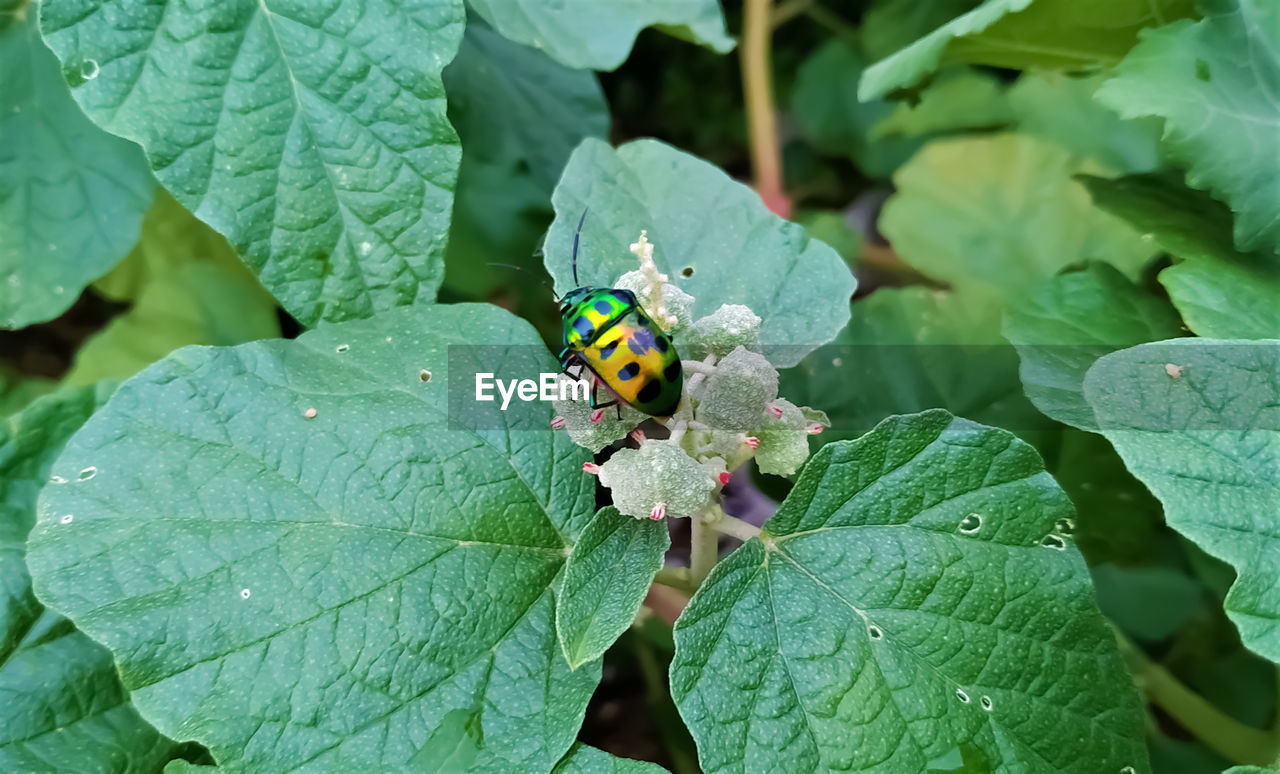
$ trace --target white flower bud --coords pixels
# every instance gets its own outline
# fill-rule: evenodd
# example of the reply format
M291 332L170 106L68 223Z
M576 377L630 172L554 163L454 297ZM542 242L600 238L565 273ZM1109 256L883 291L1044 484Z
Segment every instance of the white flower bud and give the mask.
M777 397L778 373L762 355L747 350L739 346L717 363L715 369L698 388L698 420L717 429L732 432L745 432L759 424L768 410L768 404Z
M692 359L702 360L709 354L714 354L717 358L724 357L740 346L753 351L760 351L759 332L762 319L744 305L725 304L710 315L699 319L685 330L678 345L683 356Z
M664 440L649 440L638 449L622 448L600 467L599 477L602 485L610 489L613 502L620 512L638 518L650 518L659 504L663 505L666 517L690 517L709 503L718 483L717 474L723 467L723 460L717 465L714 460L700 464L692 458L676 443Z

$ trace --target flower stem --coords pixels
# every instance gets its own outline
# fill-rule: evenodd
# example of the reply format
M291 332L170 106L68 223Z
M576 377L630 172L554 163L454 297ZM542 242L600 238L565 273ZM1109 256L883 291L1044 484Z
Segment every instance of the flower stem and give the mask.
M745 0L743 34L741 48L741 67L750 141L752 165L756 190L771 210L784 217L790 216L790 203L783 190L780 144L771 78L771 35L773 27L773 0Z
M1166 669L1148 658L1135 644L1117 630L1117 637L1122 651L1129 660L1149 700L1160 707L1207 746L1227 759L1240 764L1268 765L1275 761L1280 748L1280 740L1275 732L1250 727L1225 714L1183 684Z
M720 535L700 513L692 517L691 524L690 580L695 588L700 586L716 563L718 556L718 540Z
M692 582L689 568L671 566L660 569L654 577L654 582L661 584L685 593L691 595L696 591L696 587Z
M745 542L761 534L761 529L745 521L731 516L726 515L709 526L721 533L736 538Z

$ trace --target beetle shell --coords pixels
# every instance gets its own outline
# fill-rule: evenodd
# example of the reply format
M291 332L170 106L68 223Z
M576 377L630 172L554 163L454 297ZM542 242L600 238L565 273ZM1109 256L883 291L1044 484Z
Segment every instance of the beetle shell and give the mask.
M627 290L579 288L566 295L562 303L562 317L565 351L589 369L621 400L639 411L654 416L671 416L680 402L683 379L682 369L678 354L668 335L642 311L633 293Z

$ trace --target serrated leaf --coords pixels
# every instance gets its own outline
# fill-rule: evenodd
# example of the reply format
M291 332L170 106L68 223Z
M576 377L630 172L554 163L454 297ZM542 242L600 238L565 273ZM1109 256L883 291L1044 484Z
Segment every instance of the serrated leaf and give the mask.
M1163 147L1171 158L1187 168L1187 183L1225 200L1236 214L1235 242L1244 251L1263 248L1270 253L1280 252L1280 220L1276 212L1276 181L1280 174L1280 155L1275 152L1280 130L1280 107L1275 98L1276 83L1280 82L1280 7L1268 0L1201 0L1206 18L1198 22L1182 21L1149 32L1116 69L1116 75L1099 90L1098 99L1127 117L1158 116L1165 119Z
M554 769L553 774L662 774L666 770L652 763L616 757L598 749L579 743L575 743L563 760Z
M639 31L653 25L676 37L703 45L720 54L733 50L734 40L727 35L719 0L613 0L606 4L593 0L563 0L554 4L539 0L468 0L469 6L505 37L540 50L569 67L597 70L613 70L625 61Z
M584 528L565 567L564 580L557 597L556 628L565 659L573 669L598 659L633 622L670 545L667 523L621 515L616 508L608 507L600 511Z
M547 428L550 406L536 405L491 429L476 429L448 404L450 347L486 345L495 372L553 371L555 361L529 326L493 305L426 306L391 310L369 319L325 326L293 340L180 350L128 381L70 442L52 471L74 483L46 489L28 556L38 594L111 649L140 712L173 738L200 740L223 767L239 770L387 770L404 766L449 711L479 709L484 742L473 771L548 771L571 744L600 673L598 664L570 672L555 637L553 586L577 532L594 511L594 481L580 472L587 452ZM63 512L77 515L72 524L58 522Z
M0 426L0 597L0 694L7 698L0 705L0 771L43 771L108 772L116 774L153 772L169 758L175 745L141 719L118 678L109 652L36 600L24 559L27 534L35 522L37 492L49 479L49 469L68 438L111 395L114 383L61 390L41 399Z
M1070 176L1094 168L1093 162L1082 161L1055 144L1015 133L931 143L894 174L897 193L886 203L878 225L898 254L915 268L962 291L1015 299L1070 264L1091 260L1106 261L1132 277L1154 253L1154 248L1123 222L1094 208L1084 187Z
M850 321L833 342L808 356L798 367L782 372L779 395L827 411L831 424L816 440L823 442L859 437L889 415L941 408L1021 432L1045 424L1023 394L1018 375L1017 353L1000 337L998 308L952 293L913 286L909 288L882 288L852 304Z
M834 337L848 320L848 301L857 285L847 266L831 247L810 238L802 228L769 212L758 195L714 166L657 141L640 139L614 149L599 140L587 139L574 152L552 199L557 213L547 237L545 263L560 295L575 287L571 267L573 237L584 210L589 210L583 225L577 271L580 285L610 286L624 273L638 269L638 258L627 250L643 229L654 246L654 261L676 286L694 297L694 318L709 315L723 304L744 304L764 320L759 338L775 365L792 366L806 354Z
M943 63L959 61L1019 69L1087 70L1111 65L1119 61L1136 42L1139 30L1194 14L1193 0L986 0L982 5L948 23L867 70L858 91L862 99L881 97L895 89L913 87Z
M1156 243L1182 261L1161 271L1159 278L1191 331L1206 337L1259 339L1280 336L1280 260L1261 251L1242 253L1235 249L1231 234L1231 214L1226 207L1203 192L1190 189L1164 175L1133 175L1111 180L1087 176L1080 177L1099 207L1124 219L1149 234Z
M228 239L284 307L304 325L367 316L378 310L434 298L443 272L443 254L459 157L458 137L448 123L440 72L457 50L464 22L462 0L344 1L324 7L298 0L241 1L194 6L173 0L163 2L47 0L41 10L42 32L67 69L97 62L98 77L75 86L72 94L92 119L111 132L141 143L159 180L186 207Z
M1181 339L1140 345L1103 357L1087 372L1084 390L1105 436L1112 442L1128 467L1163 503L1168 524L1214 557L1230 563L1239 575L1224 604L1246 647L1273 661L1280 660L1280 550L1273 525L1280 502L1280 341L1246 342L1205 339Z
M1025 72L1008 91L1009 106L1016 117L1020 131L1054 141L1078 155L1092 159L1107 168L1123 172L1147 172L1160 165L1158 148L1161 126L1157 119L1123 119L1115 112L1095 100L1094 95L1104 80L1100 77L1071 77L1057 72Z
M1097 423L1082 390L1086 371L1099 357L1135 344L1181 336L1181 320L1167 301L1143 291L1112 266L1091 262L1083 270L1061 273L1034 291L1024 302L1014 305L1005 316L1003 333L1019 352L1021 380L1028 398L1048 417L1084 430L1097 430Z
M178 348L191 344L232 345L258 339L280 336L276 304L221 237L177 204L167 193L161 192L144 220L142 237L128 257L94 286L106 295L132 301L132 306L91 337L76 352L72 368L63 379L68 384L87 384L107 378L126 378Z
M1148 773L1141 710L1111 632L1097 609L1080 555L1052 530L1073 512L1069 501L1047 473L1035 451L1006 432L933 411L888 419L860 440L827 445L812 459L764 533L721 561L675 625L677 652L671 670L672 695L697 741L704 771L918 771L961 768L1002 773L1048 770L1094 774L1130 767Z
M0 250L0 323L0 327L15 328L55 318L72 304L86 285L106 272L125 255L138 236L143 215L151 201L155 184L138 147L100 130L77 108L60 74L59 62L44 45L36 28L35 6L25 9L15 22L0 28L0 138Z
M868 176L885 177L909 158L923 143L919 138L898 136L872 137L873 133L880 122L892 114L896 108L883 100L860 101L857 92L858 77L865 67L864 57L849 43L840 39L833 39L823 44L800 64L791 96L790 110L803 136L823 153L850 157Z

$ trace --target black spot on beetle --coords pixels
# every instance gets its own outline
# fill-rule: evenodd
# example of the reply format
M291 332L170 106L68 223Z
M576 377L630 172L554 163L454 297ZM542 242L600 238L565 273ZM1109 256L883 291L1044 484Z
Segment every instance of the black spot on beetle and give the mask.
M613 309L612 305L609 302L602 300L595 302L594 307L595 311L602 315L609 316Z
M614 353L618 346L618 339L614 339L600 349L600 356L602 360L608 360Z
M666 336L655 336L654 345L659 352L664 354L669 350L670 346Z
M682 371L682 367L679 360L675 360L666 367L663 372L664 378L669 382L674 382L681 377Z
M584 317L578 317L573 324L574 330L584 339L589 339L594 331L594 327L590 320Z
M661 392L662 386L659 380L651 379L637 392L637 400L642 403L647 403L656 399Z
M627 381L635 377L640 371L639 363L632 361L620 368L617 373L620 379Z

